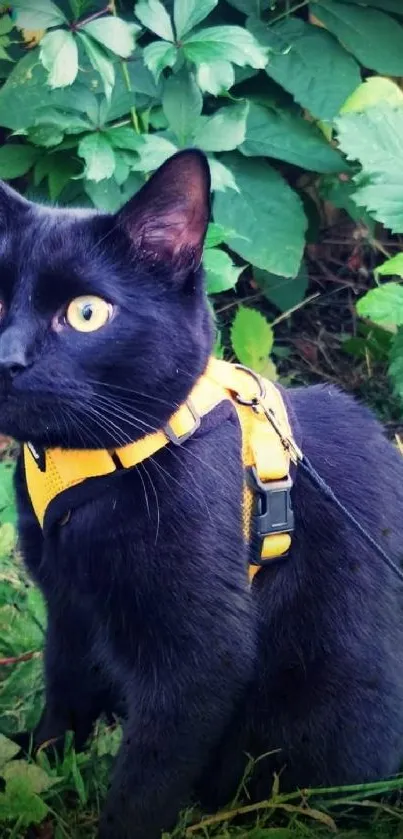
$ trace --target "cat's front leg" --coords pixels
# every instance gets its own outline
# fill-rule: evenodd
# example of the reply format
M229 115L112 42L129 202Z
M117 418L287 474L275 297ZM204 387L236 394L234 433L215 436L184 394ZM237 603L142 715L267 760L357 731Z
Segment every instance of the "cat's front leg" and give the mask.
M123 735L123 739L99 831L99 839L159 839L162 831L171 829L177 821L180 810L188 804L198 779L233 712L236 703L243 694L254 668L254 647L251 628L246 622L229 626L217 615L215 636L204 627L200 626L199 644L192 650L185 641L182 654L170 658L160 657L161 667L154 671L151 663L148 672L137 673L133 681L132 702ZM200 642L205 638L202 650Z

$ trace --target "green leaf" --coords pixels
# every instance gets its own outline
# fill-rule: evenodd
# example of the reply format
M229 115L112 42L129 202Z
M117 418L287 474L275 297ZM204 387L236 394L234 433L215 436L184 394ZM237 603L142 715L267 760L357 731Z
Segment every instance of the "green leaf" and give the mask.
M1 36L6 35L10 33L14 26L14 24L10 16L6 14L0 18L0 34Z
M3 778L6 784L5 792L0 794L0 821L12 819L18 820L18 824L26 827L31 824L37 824L41 822L48 812L48 807L38 795L44 792L57 783L59 779L50 777L38 766L21 760L9 762L2 771Z
M304 299L308 286L309 279L305 264L303 262L296 277L292 278L285 278L268 272L257 269L254 270L254 277L259 287L267 299L283 312L287 312L297 305Z
M37 161L34 171L34 183L37 187L46 176L48 181L49 195L52 201L56 201L59 196L70 180L78 175L79 171L79 165L76 159L65 153L58 153L50 155L44 156Z
M193 132L194 126L202 111L203 101L200 90L195 81L192 73L184 68L176 74L172 74L169 79L165 81L162 100L162 107L171 129L178 139L180 145L184 145Z
M331 0L321 0L320 4L315 2L310 4L311 11L366 68L375 70L381 74L398 76L403 74L403 28L398 22L382 12L368 7L364 9Z
M366 293L357 303L357 312L362 317L368 318L375 323L382 325L403 325L403 286L395 282L388 282Z
M183 43L183 50L186 57L189 61L193 61L196 65L213 61L222 60L233 63L239 66L250 66L261 70L266 66L267 60L266 50L260 46L252 34L245 29L237 26L217 26L200 30L186 38Z
M113 178L96 183L93 181L85 181L85 191L90 198L96 208L102 211L107 212L114 213L118 211L124 202L118 185L115 180Z
M29 141L35 145L41 146L47 148L55 146L62 142L64 135L62 130L58 129L56 125L49 125L43 124L29 129L27 134Z
M34 163L40 153L38 149L28 145L3 145L0 149L0 177L9 180L19 177L27 173Z
M13 759L20 750L19 746L15 743L7 738L0 732L0 771L2 770L6 763Z
M82 26L81 30L103 46L122 58L127 58L133 53L135 45L134 36L131 26L119 17L109 16L94 20Z
M205 240L205 249L214 248L219 245L224 243L226 237L232 234L232 231L228 230L220 225L213 222L209 223Z
M222 156L223 162L231 171L240 192L220 192L215 196L214 207L214 221L236 233L226 238L226 244L246 260L256 266L282 276L296 276L300 265L304 246L304 235L307 223L299 197L289 186L279 173L263 161L248 159L236 154Z
M225 252L217 248L210 248L205 250L203 259L203 263L206 274L207 292L210 294L216 294L232 288L236 285L237 281L245 266L235 266L229 255Z
M336 120L336 124L340 147L350 160L359 160L363 173L355 178L360 188L353 196L354 200L358 205L365 206L375 217L394 232L403 232L403 108L394 108L390 105L385 104L361 113L348 113Z
M248 157L261 156L273 157L313 171L326 173L346 171L347 166L339 152L333 148L314 124L289 111L276 108L266 108L251 101L247 118L245 140L239 150Z
M85 136L80 142L78 146L78 155L84 159L86 164L84 174L87 180L92 180L96 182L112 177L115 167L115 155L112 147L107 137L99 132L95 132Z
M122 125L107 129L104 133L108 140L114 148L137 152L147 141L143 135L138 135L131 125Z
M197 70L197 82L202 90L211 94L217 96L222 92L228 91L233 85L235 80L235 75L233 67L230 62L222 60L218 60L207 63L203 62L198 65Z
M389 259L376 269L377 274L384 276L388 276L395 275L400 276L403 280L403 253L398 253L393 257Z
M78 36L81 40L92 66L100 75L104 88L107 99L110 99L115 81L115 75L114 66L112 62L105 54L99 46L89 37L83 32L79 30Z
M47 29L51 27L66 23L67 19L61 9L50 0L13 0L12 5L12 17L17 26L21 28L30 30Z
M16 780L24 781L32 792L39 794L48 790L57 783L59 779L48 775L38 766L23 760L9 762L2 773L7 785Z
M177 59L177 49L173 44L162 41L156 41L146 46L143 51L144 61L147 67L153 75L156 81L158 81L162 71L167 67L173 67Z
M403 92L398 85L389 79L382 77L374 76L368 78L361 84L356 89L348 98L341 109L340 114L355 112L361 112L385 102L397 107L403 106Z
M273 7L273 0L227 0L231 5L240 11L248 15L253 14L259 16L261 12Z
M174 20L177 39L181 39L200 22L217 6L218 0L175 0L174 5Z
M403 330L401 327L397 332L393 339L390 354L390 364L388 372L393 384L395 393L403 399Z
M15 523L16 519L16 515L14 491L14 464L10 461L5 460L0 462L0 521L4 526L4 523Z
M234 319L231 330L231 343L236 356L241 364L251 368L257 372L261 372L266 365L268 357L272 349L274 337L272 328L263 315L256 310L240 306Z
M133 162L132 168L136 171L145 172L149 173L155 170L173 154L178 150L177 146L167 139L156 134L149 135L138 135L138 144L137 151L139 158L137 163Z
M345 3L352 3L356 5L367 7L368 6L372 7L402 15L403 13L403 8L400 0L341 0Z
M136 3L134 11L136 16L146 28L150 30L166 41L174 42L175 38L170 17L163 4L158 0L140 0Z
M72 33L66 30L59 29L48 33L42 38L40 46L40 59L43 65L48 72L48 83L51 88L63 87L72 84L77 76L78 68L78 51L76 41Z
M42 66L38 62L38 55L35 51L27 54L17 63L0 90L0 125L15 130L23 129L33 125L37 109L47 103L51 91L45 85L46 74Z
M267 74L290 93L298 103L316 117L323 120L331 120L336 116L346 99L355 89L361 81L359 66L352 56L323 28L309 24L295 17L290 17L270 27L252 17L247 23L248 28L262 45L271 48L269 59L266 69Z
M211 187L212 191L221 191L232 190L239 191L233 174L228 167L227 167L217 159L213 157L209 157L209 163L211 179Z
M229 151L235 148L242 143L245 138L246 120L248 109L248 103L240 103L233 105L226 106L216 111L212 116L206 117L201 117L197 123L194 138L195 145L208 152Z

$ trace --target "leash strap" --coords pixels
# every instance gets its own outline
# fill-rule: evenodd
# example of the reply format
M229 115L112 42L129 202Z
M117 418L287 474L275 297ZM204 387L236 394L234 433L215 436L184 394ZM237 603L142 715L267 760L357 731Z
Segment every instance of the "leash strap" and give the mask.
M298 464L300 469L308 478L313 485L321 491L326 498L334 504L337 508L359 533L367 544L376 552L379 557L396 575L403 582L403 572L381 546L360 523L338 498L328 484L324 481L306 456L302 456Z

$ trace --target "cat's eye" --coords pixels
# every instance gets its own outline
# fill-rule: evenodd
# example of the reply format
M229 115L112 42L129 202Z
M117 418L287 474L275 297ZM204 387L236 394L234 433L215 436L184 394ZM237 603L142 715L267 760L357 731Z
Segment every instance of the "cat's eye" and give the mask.
M87 295L78 297L71 301L67 308L65 315L65 319L68 324L77 331L82 332L93 332L98 330L104 326L110 319L113 313L113 306L101 298L94 295Z

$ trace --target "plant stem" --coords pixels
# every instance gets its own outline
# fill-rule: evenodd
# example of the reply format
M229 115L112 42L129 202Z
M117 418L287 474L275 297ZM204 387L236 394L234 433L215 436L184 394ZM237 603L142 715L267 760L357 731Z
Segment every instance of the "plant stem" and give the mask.
M272 24L286 17L301 8L307 6L310 1L311 0L301 0L303 1L294 6L289 8L276 17L274 17L271 21L270 19L270 24Z
M23 654L19 656L14 656L10 657L0 658L0 666L15 664L28 661L36 657L40 657L41 653L36 651L32 651Z
M74 24L74 29L76 30L89 23L110 11L110 4L99 11L92 14L86 18L79 22Z
M128 92L131 93L133 92L129 73L127 63L126 61L122 60L121 65L122 72ZM133 104L130 109L131 120L135 131L138 135L141 133L139 120L138 115L136 109ZM108 7L111 12L115 17L117 16L116 5L115 0L111 0Z

